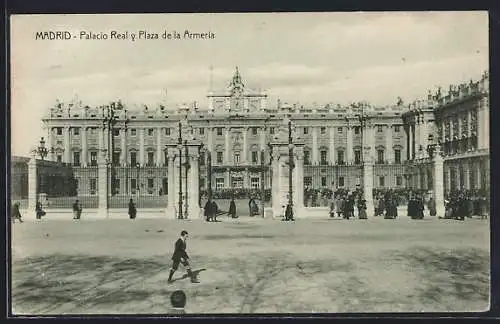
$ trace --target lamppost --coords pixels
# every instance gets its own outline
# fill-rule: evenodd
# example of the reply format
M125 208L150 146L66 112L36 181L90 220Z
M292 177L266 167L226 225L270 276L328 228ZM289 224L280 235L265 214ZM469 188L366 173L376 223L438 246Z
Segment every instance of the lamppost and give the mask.
M186 169L185 173L186 179L186 199L187 197L188 185L187 183L188 169L189 164L188 159L188 152L187 141L183 141L182 132L183 126L186 127L186 120L179 120L178 125L178 141L177 149L178 147L179 167L179 193L178 191L179 197L178 208L179 210L178 215L178 219L183 219L188 216L187 213L187 199L186 200L186 208L184 216L183 213L183 205L182 200L183 202L182 178L182 166L185 165ZM186 151L185 156L186 160L183 165L182 156L182 150L184 146Z
M114 127L117 123L118 117L115 113L116 108L115 103L102 107L103 124L103 128L107 130L108 154L108 158L110 177L108 188L112 195L114 195L115 187L115 177L113 165L115 162L113 158L114 156ZM121 103L118 104L121 106Z
M260 189L261 211L260 209L261 217L264 218L265 216L264 210L265 202L265 165L264 161L265 157L265 152L264 148L262 148L260 154L261 178ZM267 117L264 121L264 126L263 131L265 137L265 133L267 130L267 124L271 118ZM270 178L272 178L271 175Z
M136 189L138 197L140 197L140 163L136 163L135 168L136 166L137 178L137 191Z
M265 202L264 204L265 194L265 180L264 178L265 174L264 153L265 155L264 150L263 148L260 153L260 163L261 173L260 184L261 188L260 192L261 206L261 217L264 218L265 214L264 215L264 210Z
M39 155L42 161L46 158L49 152L52 153L54 152L54 147L48 148L45 146L46 142L45 143L44 137L41 137L39 144L33 152L35 155ZM37 178L38 182L37 180L36 192L36 202L38 206L39 200L39 191L41 187L41 177L37 167Z
M129 189L128 182L129 182L128 177L129 179L128 169L127 164L128 166L128 158L126 155L127 150L125 148L125 151L121 153L124 154L126 178L125 181L125 190L127 197L129 193ZM130 122L130 120L127 115L127 111L125 108L124 114L125 112L124 119L125 117L124 123L125 141L127 140L128 130L128 125ZM126 143L125 146L126 148Z
M190 168L187 140L184 141L185 153L185 160L184 164L185 168L185 205L184 203L185 209L184 218L188 218L188 194L189 190L188 185L188 172Z
M292 179L293 175L293 170L295 166L294 164L293 153L294 146L293 142L292 133L292 122L289 118L285 118L284 121L288 128L288 164L289 168L288 173L288 204L292 209L293 207L293 183ZM293 220L293 216L291 216L292 218Z
M360 162L364 164L364 151L370 148L367 145L365 148L364 137L364 131L369 117L364 111L364 107L363 105L361 114L356 114L356 118L357 117L360 124L360 130L361 142L362 150L360 158Z

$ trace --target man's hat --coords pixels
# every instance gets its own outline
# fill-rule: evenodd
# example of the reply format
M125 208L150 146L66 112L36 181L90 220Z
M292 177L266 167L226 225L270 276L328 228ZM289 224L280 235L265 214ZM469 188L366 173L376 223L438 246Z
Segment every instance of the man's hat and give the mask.
M170 299L172 307L177 308L184 308L186 303L186 299L187 299L186 295L183 290L176 290L171 294Z

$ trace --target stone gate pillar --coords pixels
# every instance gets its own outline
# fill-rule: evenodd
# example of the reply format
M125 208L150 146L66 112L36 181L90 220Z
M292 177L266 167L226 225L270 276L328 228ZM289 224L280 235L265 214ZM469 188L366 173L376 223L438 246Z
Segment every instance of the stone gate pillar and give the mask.
M272 171L271 187L272 193L271 192L272 210L272 218L278 217L281 213L281 198L279 193L279 189L281 184L281 180L280 173L281 173L280 166L280 159L281 155L278 149L273 148L272 155L272 161L271 165Z
M197 143L193 143L188 146L188 150L189 160L190 166L188 174L188 189L189 187L188 196L188 219L203 219L203 215L199 203L199 168L198 170L199 162L199 151L201 144Z
M366 208L367 217L372 217L374 213L373 194L373 180L374 176L373 171L373 160L371 154L365 149L365 155L363 163L363 197L366 202Z
M108 215L108 188L109 188L108 184L109 180L108 175L108 164L106 158L107 151L103 151L98 162L98 216L106 218Z
M444 160L442 154L439 149L434 155L433 163L434 171L433 177L434 183L434 188L433 197L436 204L436 208L437 216L441 217L445 217L444 193Z
M180 206L179 202L181 201L182 215L184 219L197 219L203 216L199 204L199 172L198 168L199 150L202 144L198 141L192 139L182 145L182 150L179 150L178 144L173 142L166 145L169 164L168 169L168 187L169 189L167 206L165 212L167 218L171 219L175 219L179 218L180 211L179 210ZM187 161L189 165L186 179L186 148L187 150ZM179 197L179 191L182 191L182 197ZM187 191L186 188L186 180L187 182Z
M28 214L35 214L35 210L37 199L37 188L38 184L37 169L37 160L34 154L28 163Z
M294 148L294 161L295 167L293 177L294 175L294 190L293 194L294 204L294 215L297 219L304 216L304 203L303 196L304 192L303 175L303 157L304 155L303 150L304 144L296 144Z

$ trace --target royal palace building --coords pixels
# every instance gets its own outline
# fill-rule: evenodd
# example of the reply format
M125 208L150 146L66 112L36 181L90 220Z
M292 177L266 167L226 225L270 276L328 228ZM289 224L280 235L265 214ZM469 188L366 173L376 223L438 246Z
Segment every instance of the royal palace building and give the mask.
M443 144L446 163L445 172L446 188L487 187L489 180L489 115L487 75L477 82L450 88L449 95L429 94L426 100L405 104L400 100L392 106L378 107L362 102L344 106L331 103L306 105L281 101L271 104L265 91L253 90L246 86L237 68L227 88L219 92L209 91L205 104L194 103L168 107L164 105L134 107L120 101L97 107L91 107L76 101L69 104L58 103L48 111L43 121L47 129L46 143L51 149L46 159L71 165L78 180L78 195L94 195L97 189L97 166L104 153L107 157L106 162L115 169L114 194L125 195L140 192L149 195L162 195L168 192L167 143L181 142L186 138L195 138L204 143L200 152L200 188L206 188L210 182L213 189L234 188L257 188L271 186L269 177L262 183L265 172L270 172L270 154L268 144L286 119L292 120L292 141L304 143L304 185L315 188L334 187L352 190L363 185L363 163L373 163L373 188L402 188L413 186L425 187L430 180L426 175L415 176L409 173L407 164L426 160L429 135L436 134L436 140Z

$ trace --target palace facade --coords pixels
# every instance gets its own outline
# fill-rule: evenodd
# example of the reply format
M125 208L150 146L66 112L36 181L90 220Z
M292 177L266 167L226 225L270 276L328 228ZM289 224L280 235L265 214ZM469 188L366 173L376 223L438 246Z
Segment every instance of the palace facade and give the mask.
M434 133L444 144L447 160L454 161L447 170L448 188L454 188L459 183L485 185L484 174L488 145L485 137L489 135L487 89L484 79L460 90L456 100L454 94L448 99L431 95L424 101L407 105L400 100L393 106L376 107L364 102L343 106L330 103L322 105L304 105L279 101L270 105L266 91L252 90L245 85L237 67L227 89L217 92L209 91L205 106L197 103L179 105L173 109L164 105L133 107L121 102L114 102L106 106L90 107L78 102L67 104L59 103L48 111L43 121L47 129L47 145L55 150L49 153L48 159L73 165L76 174L96 167L103 152L108 152L108 162L117 170L115 184L117 194L135 193L141 187L149 195L165 194L167 190L167 153L165 145L181 138L194 137L203 143L200 159L200 169L206 168L208 155L210 159L213 188L260 188L263 167L269 172L270 153L267 145L287 118L293 122L293 141L304 143L304 184L317 188L334 186L352 190L363 185L362 165L369 161L374 164L374 188L404 188L412 183L403 166L410 161L424 157L428 134ZM79 178L79 192L96 193L97 171L85 171L88 176ZM469 172L467 181L456 175L458 169ZM200 174L200 188L206 188L208 180ZM467 170L454 165L469 165ZM269 176L265 183L266 188L270 186Z

